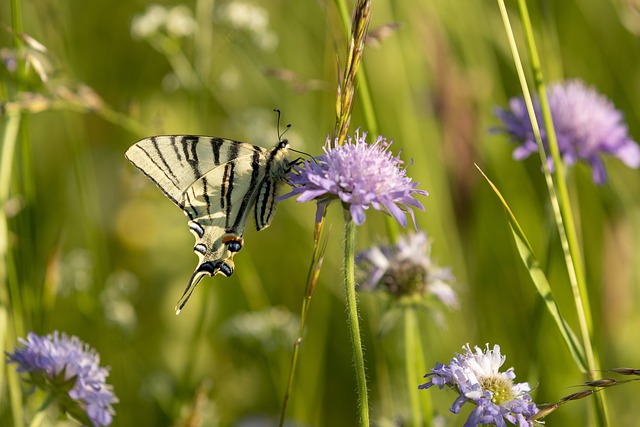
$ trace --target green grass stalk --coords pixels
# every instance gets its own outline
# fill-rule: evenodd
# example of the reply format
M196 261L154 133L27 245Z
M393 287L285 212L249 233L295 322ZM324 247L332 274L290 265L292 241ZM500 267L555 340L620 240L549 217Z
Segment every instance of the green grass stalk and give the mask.
M7 112L4 121L0 159L0 307L6 328L3 332L3 340L1 348L7 351L12 350L11 344L17 342L17 336L24 336L24 321L22 301L19 292L18 284L15 278L15 269L14 258L9 245L9 232L8 219L4 208L10 196L11 184L16 147L22 123L22 115L18 112L11 113ZM14 427L20 427L25 425L23 406L23 400L19 377L15 369L7 369L3 366L2 371L6 373L9 398ZM13 32L14 45L17 50L24 44L18 35L22 32L22 9L20 0L11 0L11 21ZM18 61L17 75L23 76L25 68L23 61ZM0 385L4 389L4 377ZM19 86L23 81L19 79Z
M530 20L525 0L517 0L531 62L534 81L539 96L542 114L546 129L549 148L555 165L554 180L548 166L546 153L544 148L521 61L519 57L503 0L498 0L499 5L514 58L515 63L540 155L553 211L561 242L575 304L583 344L587 361L587 374L592 380L599 369L598 359L591 342L593 332L591 311L577 233L567 188L564 166L560 157L557 141L547 98L543 75ZM594 401L597 425L603 427L608 425L606 405L602 394L594 394Z
M358 95L360 100L367 132L374 138L379 134L379 128L369 84L365 68L363 67L354 71ZM346 32L350 31L349 26L350 18L347 6L344 0L336 0L340 18ZM395 242L399 233L398 225L392 217L386 217L387 231L392 242ZM369 19L369 12L354 16L353 28L360 26L365 28L362 41L363 45L361 50L363 51L366 40L366 33L368 26L368 21L363 23L358 24L357 19ZM347 90L348 84L346 78L339 90L339 95L344 94ZM351 119L346 119L342 120L338 119L336 125L336 131L339 135L338 127L340 123L344 122L349 123ZM353 39L349 46L349 54L353 54L351 48L357 43ZM337 106L337 114L340 114L340 109L341 101L339 96ZM345 71L345 77L349 74L346 69ZM360 52L361 57L363 52ZM352 80L351 85L354 85Z
M17 284L10 280L10 261L12 258L10 253L8 220L4 209L1 209L0 216L0 254L2 261L0 268L0 281L3 285L2 302L3 307L9 307L8 301L11 300L12 317L14 328L14 333L18 335L22 335L24 331L22 304ZM0 161L0 206L5 206L9 198L17 140L21 122L21 115L17 113L9 115L5 122Z
M10 274L10 269L14 273L13 257L10 251L8 240L9 229L5 209L0 209L0 309L2 309L6 327L2 348L6 351L12 350L11 345L16 342L16 337L24 335L24 322L22 301L20 297L19 288L14 274ZM9 114L6 119L3 133L0 163L0 206L5 206L9 196L16 145L22 117L19 113ZM24 426L22 392L18 376L14 368L6 371L11 409L13 416L14 427Z
M342 21L346 31L350 32L348 48L345 65L341 81L338 87L336 105L336 120L334 137L338 139L340 145L343 143L350 125L351 113L353 106L353 99L355 92L355 81L364 52L364 48L370 20L370 14L371 0L359 0L355 8L350 31L348 28L348 9L344 0L336 0L336 4ZM369 112L369 119L375 123L371 101L369 96L365 110ZM374 132L373 128L368 131Z
M327 238L321 239L324 225L324 220L316 224L314 235L314 246L312 256L312 260L308 271L304 296L302 304L299 328L296 340L293 349L287 385L283 399L279 423L279 427L283 427L284 425L288 403L293 386L299 353L303 338L304 331L313 293L318 280L327 243Z

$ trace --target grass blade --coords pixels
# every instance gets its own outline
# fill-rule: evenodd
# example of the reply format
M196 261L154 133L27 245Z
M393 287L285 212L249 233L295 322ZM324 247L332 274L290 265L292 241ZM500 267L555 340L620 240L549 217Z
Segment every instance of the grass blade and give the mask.
M476 166L498 197L505 210L510 227L520 256L538 292L543 299L548 311L554 320L558 329L579 369L583 372L588 371L584 348L576 335L561 314L558 306L553 296L550 285L544 272L540 266L526 237L516 218L498 189L477 165Z

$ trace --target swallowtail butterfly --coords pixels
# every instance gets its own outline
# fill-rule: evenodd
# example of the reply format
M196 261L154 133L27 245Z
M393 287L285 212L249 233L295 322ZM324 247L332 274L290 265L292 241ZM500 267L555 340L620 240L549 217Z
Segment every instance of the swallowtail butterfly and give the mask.
M228 277L234 272L233 256L243 247L243 237L246 220L253 209L257 231L269 226L275 214L277 185L284 181L294 162L290 161L288 153L289 145L287 140L281 140L277 145L270 149L232 140L206 136L178 135L162 135L142 139L129 148L125 154L126 158L159 187L170 200L183 210L189 220L188 225L195 238L194 252L200 257L198 264L176 306L176 315L181 311L199 282L204 276L222 274Z

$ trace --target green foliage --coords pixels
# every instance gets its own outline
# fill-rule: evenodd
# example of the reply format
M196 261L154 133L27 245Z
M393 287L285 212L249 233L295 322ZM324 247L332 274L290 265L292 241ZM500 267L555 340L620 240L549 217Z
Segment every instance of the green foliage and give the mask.
M172 311L197 261L184 215L124 159L123 153L135 140L155 134L178 133L215 135L270 147L277 141L274 107L283 111L283 121L293 125L286 135L294 148L317 155L336 122L336 93L348 46L338 12L333 2L202 0L186 4L200 30L190 34L172 33L167 27L151 39L131 34L132 21L150 2L74 1L24 3L21 31L46 47L45 51L6 28L0 29L1 176L2 215L0 289L0 338L5 351L30 330L44 334L59 329L89 342L111 369L109 379L120 401L113 425L240 425L250 419L277 420L287 383L294 336L313 248L315 206L281 201L273 225L259 234L248 227L233 277L204 278L180 317ZM449 265L458 281L462 310L446 313L446 331L421 311L414 313L425 359L414 363L429 366L446 361L465 344L499 343L521 380L532 383L535 402L555 402L585 380L569 351L529 277L502 206L473 164L477 162L504 196L537 257L536 271L543 271L570 329L578 330L570 289L538 159L514 162L508 140L487 130L497 124L491 108L518 94L519 88L496 3L469 1L378 1L373 2L369 32L388 35L366 45L362 62L379 131L391 139L409 165L408 174L431 194L422 200L427 211L417 213L417 223L433 240L432 256L442 265ZM608 161L609 185L596 188L583 164L570 169L568 180L582 243L595 333L602 369L638 365L637 325L640 321L640 181L637 173L616 160ZM601 90L624 112L632 135L640 140L639 19L629 2L566 0L529 5L546 78L551 81L577 76ZM341 236L332 231L308 313L287 418L300 425L355 425L358 415L352 359L343 298ZM359 296L372 421L407 419L410 413L402 327L380 335L381 303L373 294ZM632 425L640 416L640 407L629 405L637 383L606 390L612 425ZM4 366L0 375L0 426L20 425L18 410L14 366ZM589 398L564 405L547 418L547 425L588 425ZM242 3L261 8L268 18L268 27L244 27L226 17L232 5ZM387 226L383 214L371 211L356 236L357 249L379 242ZM432 390L431 408L455 426L462 422L448 411L454 395ZM13 2L0 2L0 23L13 27ZM351 129L366 125L360 98L355 97ZM325 224L343 227L338 205L330 207ZM256 335L256 320L278 339L268 342ZM516 9L510 11L517 38L521 36ZM12 72L9 65L14 56L22 65Z

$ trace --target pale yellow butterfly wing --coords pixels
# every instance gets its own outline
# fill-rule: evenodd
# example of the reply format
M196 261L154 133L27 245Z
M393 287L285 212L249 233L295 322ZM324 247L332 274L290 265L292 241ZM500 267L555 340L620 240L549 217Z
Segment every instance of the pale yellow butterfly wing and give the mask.
M277 187L289 171L288 144L285 139L269 150L254 145L231 140L204 136L168 135L146 138L139 141L127 150L126 157L164 192L166 196L182 209L189 219L189 227L195 238L194 250L199 257L199 261L176 308L176 314L182 309L203 276L221 274L229 277L234 270L233 255L242 248L244 229L249 214L253 209L257 229L261 230L269 225L275 212Z

